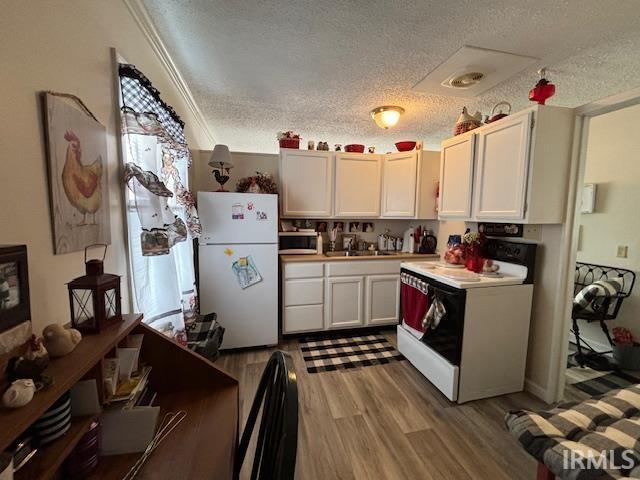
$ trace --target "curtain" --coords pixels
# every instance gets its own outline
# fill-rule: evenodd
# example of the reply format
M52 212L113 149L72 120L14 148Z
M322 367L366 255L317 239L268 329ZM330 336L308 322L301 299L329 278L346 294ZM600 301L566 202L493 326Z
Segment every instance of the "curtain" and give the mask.
M200 234L201 229L192 195L188 185L188 169L191 163L191 156L184 134L184 124L174 110L161 99L160 94L146 77L132 65L120 64L119 71L124 178L126 195L130 260L135 308L144 314L144 322L165 333L184 341L185 322L191 320L198 309L192 240Z

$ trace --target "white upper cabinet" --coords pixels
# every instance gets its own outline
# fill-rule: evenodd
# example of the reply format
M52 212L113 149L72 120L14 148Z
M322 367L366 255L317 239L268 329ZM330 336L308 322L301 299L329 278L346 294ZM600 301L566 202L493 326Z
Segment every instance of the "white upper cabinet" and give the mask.
M442 142L440 202L439 218L453 218L489 222L509 222L535 224L558 224L564 221L565 215L575 115L573 109L568 108L536 105L525 110L446 141Z
M476 159L474 215L476 219L524 220L525 209L530 140L533 112L525 112L507 117L484 128L477 134L478 140Z
M415 218L428 220L436 218L436 194L439 176L439 152L421 151L402 152L383 155L288 149L280 149L280 187L281 215L286 218Z
M381 155L352 153L335 153L335 217L379 217L380 211Z
M470 219L472 214L472 200L475 146L476 136L472 133L466 133L443 142L441 154L439 212L439 217L446 219Z
M418 178L416 205L416 219L431 220L437 219L437 203L440 175L440 151L423 151L419 152L418 171L417 180Z
M333 153L325 151L310 151L291 149L282 149L280 155L281 206L282 216L295 216L325 218L332 216L333 186Z
M418 167L418 152L413 151L383 155L382 207L381 216L386 217L415 217L416 213L416 191Z

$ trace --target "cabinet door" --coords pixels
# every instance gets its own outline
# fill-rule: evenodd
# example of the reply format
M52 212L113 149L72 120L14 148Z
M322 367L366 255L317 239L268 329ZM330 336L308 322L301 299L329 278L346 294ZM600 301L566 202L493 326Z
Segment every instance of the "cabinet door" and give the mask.
M398 323L400 285L400 275L371 275L366 278L365 313L366 325L393 324Z
M333 156L332 152L291 150L283 149L280 155L280 172L282 200L282 216L301 216L326 218L332 216L333 182Z
M353 153L336 153L335 212L335 217L378 217L380 213L380 190L381 168L381 156Z
M383 155L383 183L382 216L387 217L414 217L416 212L416 192L418 152L414 151Z
M327 281L325 309L325 326L330 329L334 328L355 327L363 325L364 321L363 309L364 276L351 276L347 277L328 278Z
M462 219L471 219L471 207L472 201L474 164L475 134L465 134L446 141L442 143L440 178L439 218Z
M529 152L532 112L519 115L514 115L500 120L493 125L486 127L479 133L477 163L475 203L475 215L476 219L507 220L519 220L524 219L529 158Z

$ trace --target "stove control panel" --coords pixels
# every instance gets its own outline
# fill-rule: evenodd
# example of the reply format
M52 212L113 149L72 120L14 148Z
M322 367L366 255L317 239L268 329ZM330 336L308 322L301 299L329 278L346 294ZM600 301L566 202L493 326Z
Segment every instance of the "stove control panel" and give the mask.
M528 270L528 276L524 283L532 283L535 270L535 261L537 245L528 243L514 242L496 239L488 239L484 247L484 256L487 258L516 264L526 266Z

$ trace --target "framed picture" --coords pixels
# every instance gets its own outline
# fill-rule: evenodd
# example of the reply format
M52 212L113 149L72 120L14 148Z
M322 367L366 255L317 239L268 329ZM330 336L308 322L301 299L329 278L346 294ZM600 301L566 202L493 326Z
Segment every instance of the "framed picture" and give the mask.
M333 228L335 228L338 233L340 233L344 231L344 222L342 221L334 221L333 224Z
M361 232L361 226L360 222L349 222L349 233L354 233Z
M44 111L47 151L50 203L55 255L82 250L89 245L99 243L110 244L110 225L107 174L107 154L106 129L89 115L72 104L65 98L44 92Z
M27 259L27 250L25 245L18 246L0 246L0 332L5 331L23 322L30 320L30 310L29 287Z
M328 225L326 221L318 221L320 222L316 222L316 232L320 232L324 233L327 232L327 225Z
M365 233L373 233L375 230L374 223L372 222L363 222L362 227L362 231Z

